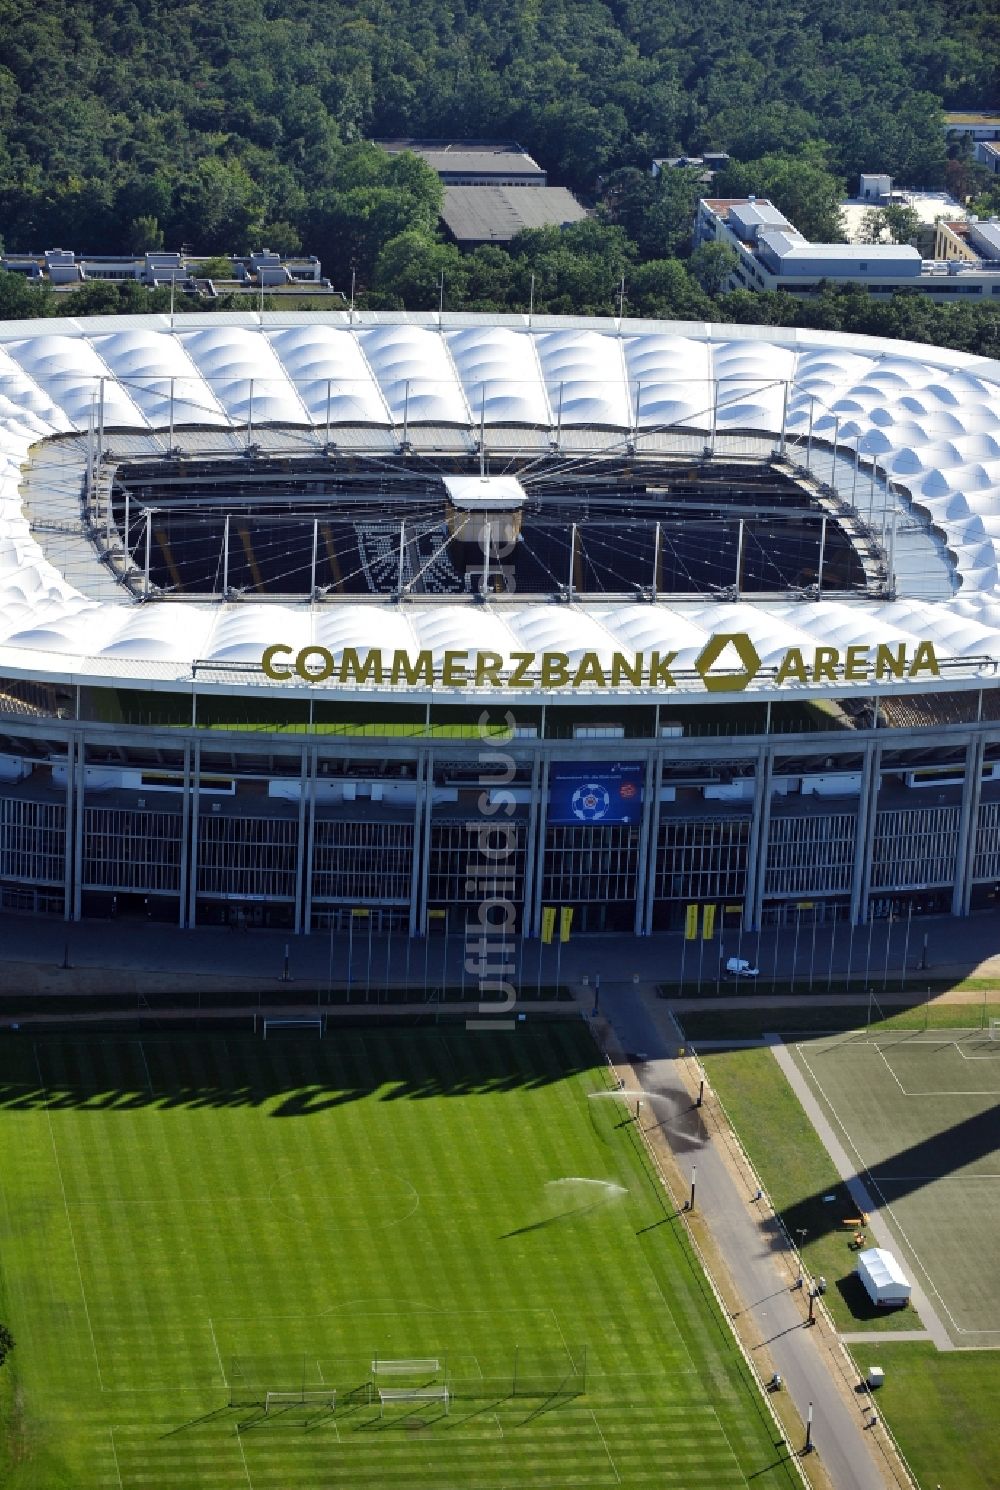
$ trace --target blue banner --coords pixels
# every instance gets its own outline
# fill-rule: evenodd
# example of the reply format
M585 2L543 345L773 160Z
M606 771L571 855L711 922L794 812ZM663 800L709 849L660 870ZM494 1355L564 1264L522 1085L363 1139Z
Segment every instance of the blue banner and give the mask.
M644 768L642 763L555 763L550 767L548 821L554 824L638 823L641 817Z

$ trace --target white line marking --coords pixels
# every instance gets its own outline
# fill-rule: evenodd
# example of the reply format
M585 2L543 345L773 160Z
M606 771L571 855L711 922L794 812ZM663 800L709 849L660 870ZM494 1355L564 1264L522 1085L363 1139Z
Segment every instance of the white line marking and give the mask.
M984 1091L964 1089L958 1090L935 1089L917 1090L907 1090L892 1067L881 1046L876 1041L872 1043L903 1096L909 1098L932 1097L997 1097L1000 1093L996 1088ZM942 1046L955 1045L955 1041L939 1042ZM984 1059L988 1057L963 1057L968 1060ZM895 1048L895 1042L889 1049Z
M904 1088L898 1077L889 1062L882 1048L876 1044L875 1048L887 1070L895 1082L900 1092L904 1097L911 1095Z
M244 1471L246 1475L249 1490L253 1490L253 1484L242 1443L242 1437L237 1424L236 1437L243 1464Z
M116 1447L114 1433L114 1427L109 1427L109 1432L116 1471L119 1488L119 1490L124 1490L118 1457Z
M142 1040L138 1040L138 1045L145 1073L147 1086L151 1097L154 1096L153 1084L151 1078L150 1072Z
M64 1205L64 1209L77 1271L83 1305L88 1326L100 1391L105 1391L95 1338L71 1216L48 1103L48 1089L43 1076L36 1042L32 1046L40 1086L46 1103L45 1109L51 1144Z
M618 1484L622 1483L620 1475L602 1430L601 1429L593 1409L590 1409L590 1413L603 1445Z
M212 1317L209 1315L209 1326L223 1384L228 1389L229 1387L228 1377L226 1373L221 1355Z

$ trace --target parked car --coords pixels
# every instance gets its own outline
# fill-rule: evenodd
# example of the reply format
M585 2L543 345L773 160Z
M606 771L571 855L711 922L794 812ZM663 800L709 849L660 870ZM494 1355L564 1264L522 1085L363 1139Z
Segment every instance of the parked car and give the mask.
M759 969L746 959L731 956L726 963L726 972L731 975L755 978L759 975Z

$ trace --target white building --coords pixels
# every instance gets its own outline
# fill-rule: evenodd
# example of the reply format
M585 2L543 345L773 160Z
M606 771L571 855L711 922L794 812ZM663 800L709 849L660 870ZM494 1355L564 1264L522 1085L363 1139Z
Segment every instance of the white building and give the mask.
M694 229L694 243L721 242L733 249L739 258L724 288L784 292L802 295L815 294L824 283L863 285L873 295L884 297L898 290L918 290L944 302L958 297L1000 297L1000 263L991 263L978 251L974 259L955 258L946 263L923 259L917 249L903 244L811 243L769 200L752 198L700 200Z
M958 111L945 114L945 130L948 135L969 135L975 141L1000 141L1000 112L992 111Z
M157 251L128 255L92 255L56 248L41 253L12 253L0 258L0 269L20 273L37 282L47 281L56 288L72 288L91 281L139 283L151 288L172 282L190 282L203 278L202 267L209 261L208 256L166 251ZM324 285L320 261L314 256L285 258L265 248L247 256L231 256L231 278L244 284L262 285L268 288L299 284Z

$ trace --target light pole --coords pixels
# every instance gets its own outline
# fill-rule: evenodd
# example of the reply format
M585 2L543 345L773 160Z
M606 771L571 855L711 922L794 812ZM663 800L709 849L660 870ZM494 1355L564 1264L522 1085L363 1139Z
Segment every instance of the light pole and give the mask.
M806 1430L806 1437L803 1452L807 1454L813 1451L812 1433L813 1417L813 1403L809 1402L808 1407Z

